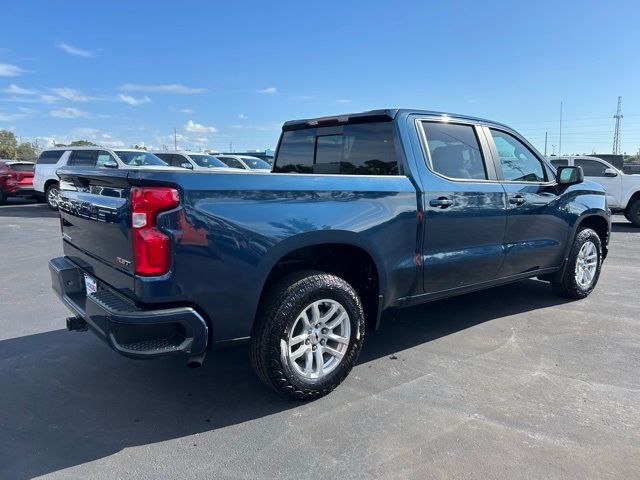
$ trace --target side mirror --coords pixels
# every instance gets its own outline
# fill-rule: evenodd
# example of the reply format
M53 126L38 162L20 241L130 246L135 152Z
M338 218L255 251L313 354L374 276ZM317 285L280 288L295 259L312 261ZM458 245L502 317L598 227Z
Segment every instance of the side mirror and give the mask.
M611 168L606 168L604 171L604 176L607 177L615 177L619 174L618 173L615 169Z
M180 164L181 167L187 169L193 170L193 165L191 163L187 162L184 162Z
M110 159L105 162L104 161L103 167L108 168L118 168L118 165L116 161L112 159Z
M576 166L562 166L558 168L556 177L558 184L567 186L580 183L584 181L584 175L582 167Z

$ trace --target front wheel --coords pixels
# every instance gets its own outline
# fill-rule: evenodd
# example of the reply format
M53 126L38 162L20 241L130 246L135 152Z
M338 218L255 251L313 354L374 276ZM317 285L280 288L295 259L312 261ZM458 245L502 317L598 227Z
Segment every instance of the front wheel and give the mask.
M630 204L625 216L635 227L640 227L640 197Z
M319 272L302 272L285 278L271 289L263 302L252 337L251 352L251 362L255 372L265 384L284 396L299 400L311 400L328 394L342 382L356 362L362 346L365 329L365 322L362 304L356 292L345 280L330 274Z
M565 268L550 278L552 288L561 295L569 298L580 299L587 297L594 289L599 278L602 262L602 248L600 239L596 232L588 227L578 231L573 243Z

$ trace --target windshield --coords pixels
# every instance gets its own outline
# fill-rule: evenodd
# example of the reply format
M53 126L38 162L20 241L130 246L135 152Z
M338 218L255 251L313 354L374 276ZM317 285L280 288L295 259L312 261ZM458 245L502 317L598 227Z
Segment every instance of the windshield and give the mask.
M227 165L215 157L211 155L207 155L203 154L199 155L190 154L188 155L198 166L207 168L218 167L227 168Z
M153 154L147 152L131 151L114 151L122 161L124 164L131 166L168 166L168 164Z
M241 157L244 162L252 169L266 169L271 170L271 165L265 161L255 157Z

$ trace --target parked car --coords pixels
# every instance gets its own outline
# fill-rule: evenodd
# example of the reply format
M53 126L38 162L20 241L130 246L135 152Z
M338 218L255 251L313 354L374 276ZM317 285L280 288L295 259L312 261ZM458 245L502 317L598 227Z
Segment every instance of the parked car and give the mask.
M409 306L534 277L547 281L563 296L579 300L594 291L608 247L611 220L602 186L583 179L582 170L569 165L555 169L520 135L505 125L477 118L413 110L379 110L358 114L285 122L269 183L260 175L152 170L139 171L59 169L64 256L50 260L53 288L74 314L66 321L70 331L90 329L118 352L133 359L185 355L189 366L200 366L207 350L249 341L252 367L264 383L282 395L309 400L326 394L343 381L357 360L365 338L365 323L376 329L384 309Z
M25 161L7 160L0 159L0 204L4 203L8 197L30 197L34 196L33 181L34 163Z
M272 166L266 161L256 157L241 155L216 155L217 158L231 168L265 172L271 172Z
M561 157L553 157L549 160L556 167L569 165L582 167L585 177L601 185L605 188L609 208L615 213L623 213L628 220L636 227L640 227L640 174L626 174L604 160L595 157L583 156L563 156Z
M52 210L58 210L59 181L56 171L63 166L92 167L118 169L125 169L166 166L166 163L151 153L143 150L127 149L112 149L95 146L89 147L62 147L44 150L36 161L35 173L33 183L35 193L40 199L44 199Z
M166 151L153 151L154 154L171 166L195 170L205 170L222 171L230 169L227 165L212 155L207 154L183 151L168 152Z

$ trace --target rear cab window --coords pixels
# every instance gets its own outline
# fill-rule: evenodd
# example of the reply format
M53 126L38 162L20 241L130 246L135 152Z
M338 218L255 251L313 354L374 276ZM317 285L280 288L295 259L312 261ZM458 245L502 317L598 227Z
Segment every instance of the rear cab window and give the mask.
M399 169L396 149L395 130L392 122L377 122L373 123L351 124L341 126L307 128L283 132L273 168L273 173L300 173L362 175L399 175Z

